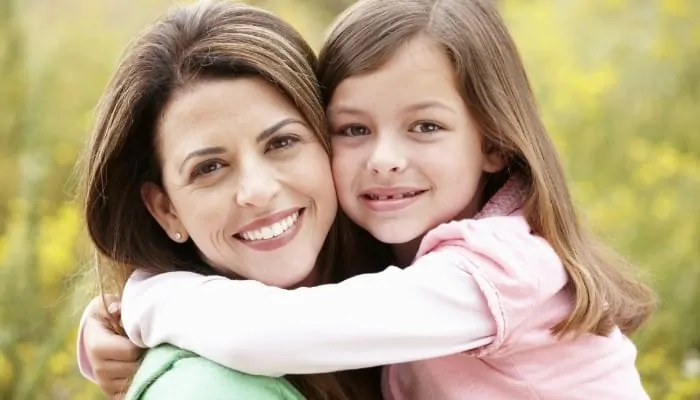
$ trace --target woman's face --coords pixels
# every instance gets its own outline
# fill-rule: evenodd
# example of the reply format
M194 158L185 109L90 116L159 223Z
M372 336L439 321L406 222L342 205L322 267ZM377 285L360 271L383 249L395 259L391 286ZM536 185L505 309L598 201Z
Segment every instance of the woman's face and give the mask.
M301 283L307 278L313 279L312 272L318 255L335 217L337 205L328 154L295 106L274 87L259 77L198 81L176 92L157 121L157 149L160 156L164 190L152 184L145 185L142 194L149 210L172 239L181 242L192 239L206 262L218 271L280 287L290 287Z

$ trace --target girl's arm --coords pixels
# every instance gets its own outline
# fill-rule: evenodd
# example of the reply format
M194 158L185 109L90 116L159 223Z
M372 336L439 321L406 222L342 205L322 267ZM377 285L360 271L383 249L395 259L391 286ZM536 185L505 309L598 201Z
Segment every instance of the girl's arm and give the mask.
M95 319L94 315L98 312L97 308L101 299L98 295L86 306L81 317L79 324L76 350L77 348L77 362L79 371L84 378L94 383L96 382L95 376L92 364L88 355L88 350L85 341L85 331L88 325L88 319Z
M493 342L497 324L482 292L471 274L464 247L447 246L423 256L407 269L391 267L380 273L361 275L337 284L291 290L270 287L254 281L239 281L184 272L174 272L150 276L140 271L128 282L122 301L122 320L127 334L137 345L151 347L167 343L189 350L231 368L253 374L273 376L326 372L405 362L454 354L486 345Z
M87 379L98 385L104 394L111 398L122 392L137 369L144 350L134 345L128 338L118 334L111 329L107 321L110 316L104 306L102 296L97 296L86 307L81 318L78 332L77 349L77 361L80 372ZM119 318L120 314L118 297L113 295L104 295L112 316Z

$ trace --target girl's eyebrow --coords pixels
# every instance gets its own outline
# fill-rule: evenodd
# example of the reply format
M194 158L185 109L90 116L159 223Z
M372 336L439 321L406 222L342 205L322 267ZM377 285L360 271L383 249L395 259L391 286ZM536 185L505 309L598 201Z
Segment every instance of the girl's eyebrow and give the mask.
M433 108L437 108L456 114L456 110L443 102L438 100L427 100L411 104L404 108L404 112L415 112ZM342 104L337 106L329 107L327 113L330 114L338 114L361 115L365 113L362 110L358 108Z
M434 108L438 108L456 114L456 111L451 107L443 102L436 100L428 100L426 101L418 102L410 105L405 108L406 111L412 112L421 111L427 109Z
M340 104L342 105L337 106L333 106L328 108L327 113L329 114L333 113L334 114L341 114L360 115L365 113L360 109L355 107L344 105Z

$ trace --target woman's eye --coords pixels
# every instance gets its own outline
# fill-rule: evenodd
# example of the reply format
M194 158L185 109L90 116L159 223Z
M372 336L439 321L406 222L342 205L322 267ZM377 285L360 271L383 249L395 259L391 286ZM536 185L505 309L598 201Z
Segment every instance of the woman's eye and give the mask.
M299 142L299 138L295 136L282 136L272 139L268 144L266 149L267 151L283 149L288 148L293 146Z
M421 133L433 133L438 131L442 129L440 126L434 123L426 122L415 124L411 129L412 132Z
M210 162L205 162L195 167L192 174L193 177L198 177L204 175L209 174L223 167L223 163L219 161L208 161Z
M369 130L367 127L360 125L351 125L341 129L340 131L340 135L345 136L351 137L367 135L371 132Z

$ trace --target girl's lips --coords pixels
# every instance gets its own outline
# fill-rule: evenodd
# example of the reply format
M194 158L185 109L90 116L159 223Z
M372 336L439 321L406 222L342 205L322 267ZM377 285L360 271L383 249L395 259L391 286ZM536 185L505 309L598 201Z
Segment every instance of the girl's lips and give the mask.
M393 200L414 197L428 191L419 189L418 190L406 191L396 192L398 191L384 192L377 192L371 191L360 195L370 200L376 200L380 201Z
M378 194L375 192L371 192L365 193L360 196L361 201L371 210L377 212L389 212L401 210L409 206L421 198L420 197L429 190L412 190L410 191L401 191L390 194Z

